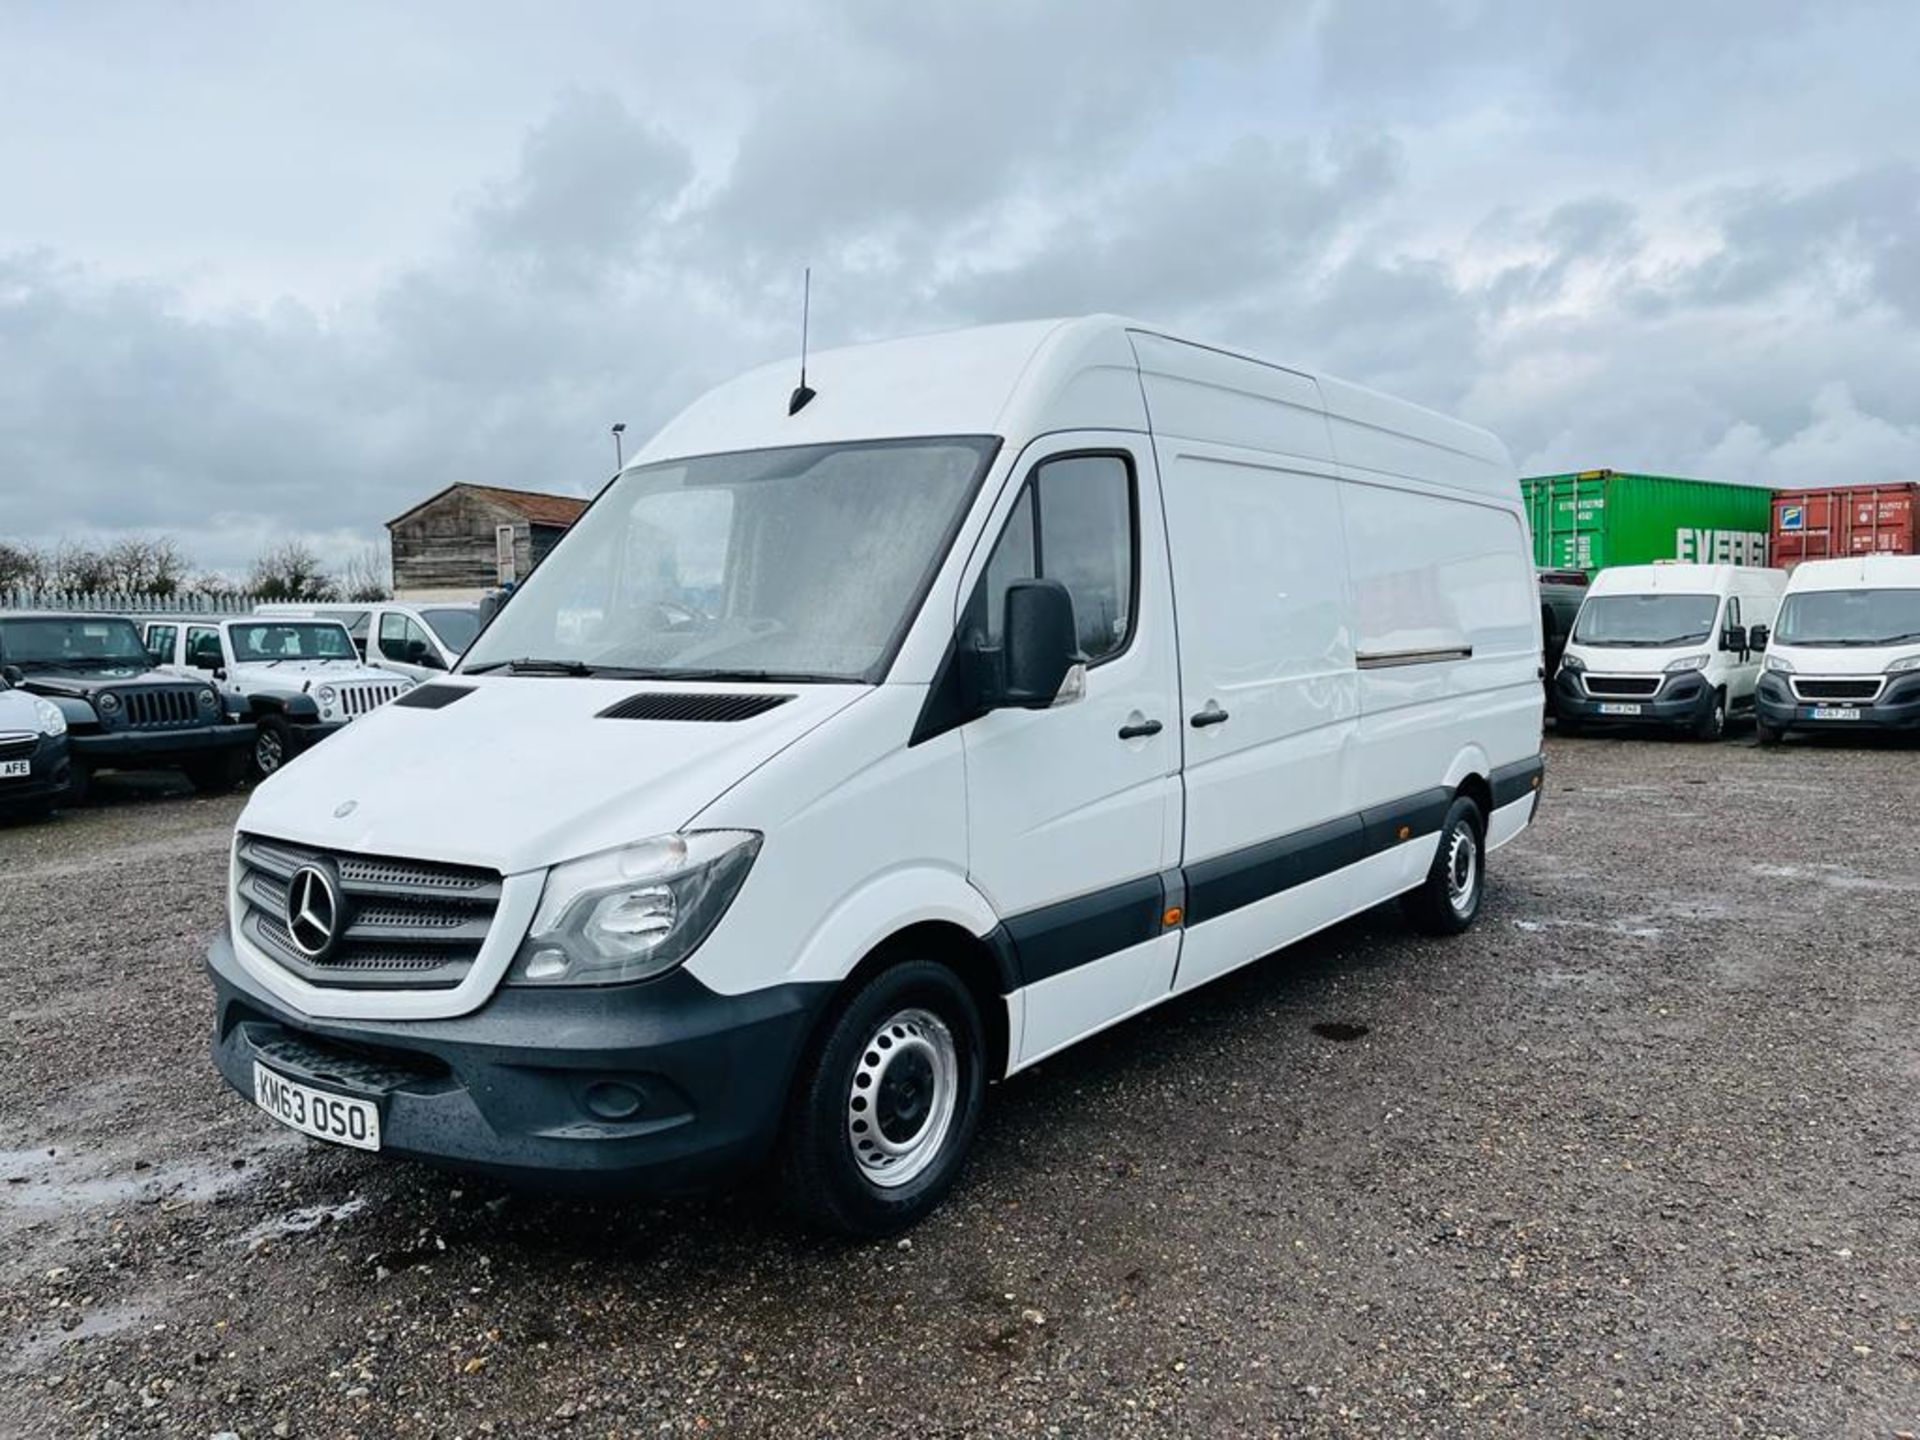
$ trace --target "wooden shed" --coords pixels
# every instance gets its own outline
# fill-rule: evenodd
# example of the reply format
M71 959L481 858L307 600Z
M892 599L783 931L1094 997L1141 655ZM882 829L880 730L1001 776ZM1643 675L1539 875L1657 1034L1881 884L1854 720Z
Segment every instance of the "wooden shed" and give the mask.
M573 497L455 482L388 522L395 594L402 597L473 596L508 579L523 580L589 503Z

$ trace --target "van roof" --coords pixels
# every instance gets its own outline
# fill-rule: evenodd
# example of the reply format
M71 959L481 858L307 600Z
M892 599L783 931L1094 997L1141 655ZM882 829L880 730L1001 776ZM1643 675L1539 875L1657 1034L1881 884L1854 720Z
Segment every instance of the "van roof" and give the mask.
M1865 556L1801 561L1791 572L1788 584L1789 592L1859 588L1920 588L1920 556L1869 555Z
M1783 572L1763 567L1746 567L1722 564L1672 563L1620 566L1602 569L1594 578L1589 589L1596 594L1701 593L1724 593L1741 577L1771 580L1777 586L1784 581Z
M794 415L787 408L800 376L798 357L758 368L708 392L667 423L632 459L633 467L696 455L797 445L945 435L997 435L1021 441L1049 432L1096 429L1182 434L1179 416L1189 412L1205 438L1340 463L1356 471L1395 472L1397 452L1407 439L1447 453L1446 482L1511 498L1519 493L1506 447L1484 430L1351 383L1189 341L1111 314L1077 318L1005 323L827 350L808 356L806 381L816 395ZM1256 412L1263 400L1311 424L1286 426ZM1423 457L1419 473L1434 474L1431 457Z

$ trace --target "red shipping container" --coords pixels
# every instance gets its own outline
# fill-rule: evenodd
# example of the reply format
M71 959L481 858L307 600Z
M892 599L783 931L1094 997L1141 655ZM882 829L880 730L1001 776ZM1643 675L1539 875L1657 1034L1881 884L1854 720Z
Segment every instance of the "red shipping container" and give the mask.
M1844 487L1778 492L1773 499L1770 544L1771 564L1786 568L1803 559L1843 558L1850 555L1883 554L1911 555L1917 553L1916 517L1920 514L1920 482L1864 487Z

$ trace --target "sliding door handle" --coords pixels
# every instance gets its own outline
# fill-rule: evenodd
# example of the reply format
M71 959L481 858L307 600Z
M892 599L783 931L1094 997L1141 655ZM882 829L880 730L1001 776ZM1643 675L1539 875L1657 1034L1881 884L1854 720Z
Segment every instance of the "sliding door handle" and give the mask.
M1125 740L1154 736L1160 733L1164 727L1158 719L1131 719L1117 731L1118 738Z
M1230 718L1229 713L1215 702L1210 700L1203 709L1190 717L1190 725L1194 728L1204 728L1226 722Z

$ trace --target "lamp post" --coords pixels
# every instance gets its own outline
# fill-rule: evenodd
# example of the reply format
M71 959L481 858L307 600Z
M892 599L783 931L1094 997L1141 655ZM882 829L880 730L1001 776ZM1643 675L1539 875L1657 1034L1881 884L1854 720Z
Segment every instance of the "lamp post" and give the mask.
M624 421L611 425L611 433L615 443L616 451L616 472L623 468L623 448L622 439L626 426Z

